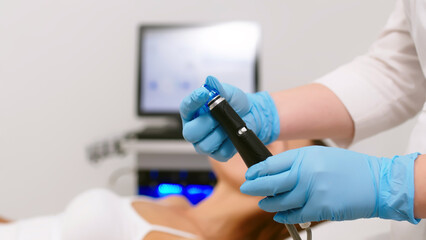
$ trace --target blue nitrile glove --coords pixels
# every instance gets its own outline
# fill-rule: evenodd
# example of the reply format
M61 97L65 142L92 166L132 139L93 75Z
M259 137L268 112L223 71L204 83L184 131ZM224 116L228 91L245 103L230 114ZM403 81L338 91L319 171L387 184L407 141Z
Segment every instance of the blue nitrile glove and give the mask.
M379 158L343 149L327 147L312 146L292 150L270 157L266 160L250 167L246 173L247 180L240 188L243 193L258 196L269 196L259 202L259 206L264 210L270 212L278 212L274 218L277 222L291 224L325 220L334 220L338 221L362 218L380 217L386 219L405 220L415 224L420 221L414 218L413 208L414 194L414 161L420 153L415 153L403 156L396 156L391 159L387 158Z
M183 123L183 135L185 139L193 144L197 152L208 155L220 161L225 161L232 157L236 152L235 148L225 132L219 125L209 112L204 111L200 111L206 103L209 97L209 93L206 88L200 87L192 92L190 95L184 98L180 106L180 112ZM267 92L260 92L253 94L247 94L235 87L227 84L220 84L216 78L209 76L206 80L207 85L217 90L221 96L225 98L234 109L242 118L250 129L266 144L270 143L278 138L279 132L279 122L278 113L271 97Z

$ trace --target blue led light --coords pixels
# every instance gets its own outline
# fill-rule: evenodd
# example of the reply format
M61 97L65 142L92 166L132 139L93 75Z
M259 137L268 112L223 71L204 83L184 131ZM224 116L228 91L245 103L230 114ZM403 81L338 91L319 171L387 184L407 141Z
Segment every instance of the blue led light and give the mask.
M208 185L188 185L186 189L187 193L190 195L202 194L207 196L213 191L213 187Z
M192 195L197 194L203 193L201 192L203 191L199 188L193 187L187 189L188 194Z
M163 183L158 185L157 190L159 197L164 196L172 194L182 194L183 190L182 186L178 184L175 184Z
M194 205L198 204L201 201L210 195L213 191L213 186L207 185L190 185L184 186L180 184L170 183L162 183L156 186L139 186L138 191L140 195L144 195L152 197L157 198L165 197L169 195L180 195L185 197Z

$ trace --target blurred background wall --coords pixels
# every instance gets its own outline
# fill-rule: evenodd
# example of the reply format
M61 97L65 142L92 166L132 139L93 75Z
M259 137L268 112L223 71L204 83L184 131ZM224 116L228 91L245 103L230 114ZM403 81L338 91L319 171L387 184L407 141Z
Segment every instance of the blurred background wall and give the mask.
M133 194L135 187L134 178L130 175L113 187L108 181L112 173L119 168L132 168L135 164L132 155L114 158L96 165L89 163L84 149L94 141L121 135L126 131L139 127L144 123L135 115L137 26L144 23L199 23L235 20L250 20L259 22L262 30L260 73L261 89L272 91L293 87L310 82L360 54L364 53L383 27L395 1L379 0L357 0L296 1L282 0L257 1L247 0L219 0L211 1L189 0L127 1L97 0L28 1L16 0L0 0L0 215L14 219L58 212L62 210L73 196L87 189L98 187L111 187L121 194ZM412 123L408 122L400 127L355 145L352 149L372 154L388 156L404 152L406 140Z

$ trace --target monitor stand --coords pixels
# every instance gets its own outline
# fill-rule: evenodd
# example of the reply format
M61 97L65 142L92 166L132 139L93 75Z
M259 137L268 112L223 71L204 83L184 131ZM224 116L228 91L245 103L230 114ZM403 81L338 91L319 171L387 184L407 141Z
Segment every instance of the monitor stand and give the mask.
M158 126L149 125L147 126L143 129L139 131L130 133L126 136L127 138L140 139L165 139L163 140L170 139L183 139L182 132L182 122L180 116L174 116L167 119L166 124Z

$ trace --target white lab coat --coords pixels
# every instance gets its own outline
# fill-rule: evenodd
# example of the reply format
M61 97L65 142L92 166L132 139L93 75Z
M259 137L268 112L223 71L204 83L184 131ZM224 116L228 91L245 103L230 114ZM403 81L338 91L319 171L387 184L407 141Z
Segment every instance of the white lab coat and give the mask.
M402 0L397 2L396 7L379 38L375 41L367 54L358 58L317 80L317 82L325 85L337 95L346 107L354 121L355 127L354 142L373 135L398 125L421 112L411 135L407 153L415 152L426 153L426 76L426 1L418 0ZM392 239L426 239L426 223L424 219L419 225L401 222L392 222ZM348 142L335 142L339 146L344 147L348 146Z

